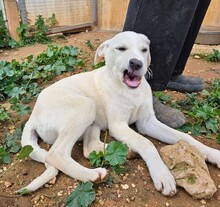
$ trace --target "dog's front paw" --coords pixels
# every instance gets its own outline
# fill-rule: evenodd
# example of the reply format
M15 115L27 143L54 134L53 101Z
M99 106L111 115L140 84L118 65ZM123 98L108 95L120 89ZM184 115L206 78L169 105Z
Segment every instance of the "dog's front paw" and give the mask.
M171 196L175 195L177 191L176 188L176 184L175 180L173 176L167 167L164 165L156 168L155 166L154 169L149 169L150 171L151 177L154 183L155 188L159 191L162 192L163 195L167 196Z
M206 161L207 161L218 166L219 169L220 167L220 151L215 149L210 149L206 154Z
M108 178L108 173L106 169L104 168L97 168L95 169L91 169L94 171L94 175L95 175L93 179L92 180L92 181L97 183L101 182L105 182Z

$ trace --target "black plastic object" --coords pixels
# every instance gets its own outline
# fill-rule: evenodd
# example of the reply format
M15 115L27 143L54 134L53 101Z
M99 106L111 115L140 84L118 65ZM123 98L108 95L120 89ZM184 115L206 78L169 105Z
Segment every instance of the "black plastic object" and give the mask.
M164 90L172 75L180 75L183 71L187 60L194 43L200 27L211 0L130 0L130 1L123 31L133 31L145 34L151 40L151 50L152 62L150 67L153 72L153 79L148 80L153 90Z

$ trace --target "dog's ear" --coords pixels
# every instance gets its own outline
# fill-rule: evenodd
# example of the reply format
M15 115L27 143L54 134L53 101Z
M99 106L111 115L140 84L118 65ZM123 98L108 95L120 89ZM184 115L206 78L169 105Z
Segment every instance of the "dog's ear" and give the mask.
M109 46L109 40L108 40L104 42L97 48L94 59L94 63L95 65L99 63L100 62L105 60L105 55L106 51Z

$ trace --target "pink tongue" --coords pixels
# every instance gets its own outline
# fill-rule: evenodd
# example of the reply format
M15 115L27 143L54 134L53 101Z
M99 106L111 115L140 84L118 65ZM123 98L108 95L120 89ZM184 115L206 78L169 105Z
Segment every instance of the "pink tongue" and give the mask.
M125 76L124 78L124 82L130 87L134 88L138 87L141 81L142 80L138 77L135 77L135 78L131 80L128 76Z

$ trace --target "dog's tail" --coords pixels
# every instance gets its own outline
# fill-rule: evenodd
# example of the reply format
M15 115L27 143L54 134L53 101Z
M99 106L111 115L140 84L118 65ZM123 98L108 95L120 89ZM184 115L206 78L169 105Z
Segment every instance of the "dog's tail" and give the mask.
M40 176L36 178L27 186L17 191L17 193L23 194L27 194L36 190L43 186L45 184L53 178L58 174L58 169L45 163L46 157L48 152L40 147L38 144L38 136L34 128L31 123L31 121L28 121L25 126L23 131L21 143L23 145L21 146L30 145L33 147L33 151L30 155L31 158L36 161L44 163L46 167L46 169Z
M27 145L31 145L33 147L33 151L30 155L30 157L34 160L38 161L39 162L45 163L46 155L47 155L47 151L41 148L40 147L38 144L38 136L34 128L29 120L26 124L24 128L21 140L21 143L22 147Z

